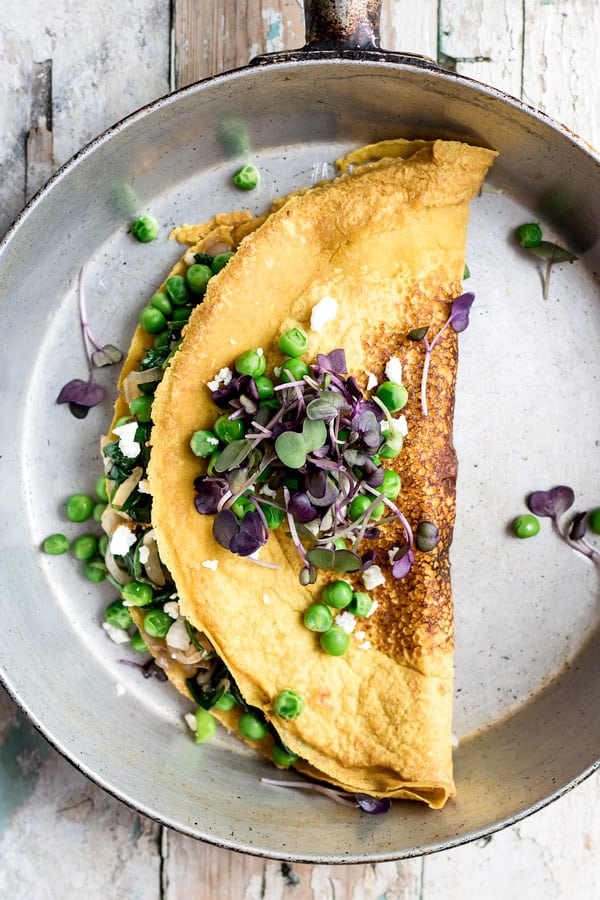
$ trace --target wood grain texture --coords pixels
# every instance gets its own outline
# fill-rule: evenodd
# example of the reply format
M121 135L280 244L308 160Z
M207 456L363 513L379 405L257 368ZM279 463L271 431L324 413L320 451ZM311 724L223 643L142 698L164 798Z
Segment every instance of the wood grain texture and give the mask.
M9 900L79 900L81 896L111 900L304 899L320 900L502 900L518 896L531 900L588 900L600 896L600 775L594 776L549 807L490 838L418 860L362 866L287 866L210 847L154 824L104 793L63 760L35 731L0 690L0 897ZM182 85L246 61L256 53L299 46L303 43L302 6L298 0L132 0L125 6L117 0L85 5L66 0L23 0L12 6L0 32L0 234L17 213L27 194L55 167L111 123L168 90L170 81ZM600 5L596 0L468 0L384 0L381 35L383 47L437 56L460 72L506 90L544 109L600 147L599 83ZM48 61L52 64L51 99L33 87Z

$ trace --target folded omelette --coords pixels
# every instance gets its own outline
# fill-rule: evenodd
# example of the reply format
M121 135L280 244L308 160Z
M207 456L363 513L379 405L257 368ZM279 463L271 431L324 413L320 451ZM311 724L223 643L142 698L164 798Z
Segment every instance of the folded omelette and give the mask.
M156 659L181 691L195 698L207 679L206 659L239 701L229 709L213 706L211 711L235 732L240 716L249 710L263 719L268 729L252 743L270 759L275 744L284 749L298 771L350 792L423 801L438 809L454 794L451 745L453 622L449 553L455 514L456 459L452 439L458 334L446 325L455 299L461 294L469 202L478 192L495 153L459 142L397 140L361 148L340 162L341 176L288 197L259 219L244 213L223 214L201 225L178 228L177 239L192 245L171 274L185 276L191 264L235 250L194 307L180 343L163 366L152 404L149 461L136 467L135 486L151 496L151 522L143 523L146 544L156 541L163 584L167 585L180 643L144 632L145 609L134 609L135 619ZM371 461L400 475L401 491L364 527L358 562L340 576L325 565L308 566L311 543L310 521L300 524L287 509L255 553L230 552L229 538L239 531L239 519L200 513L195 502L197 487L217 478L220 512L240 471L248 472L248 457L222 468L190 444L194 434L210 435L225 406L214 402L236 375L236 360L250 350L263 357L273 382L287 356L279 349L280 334L291 332L309 337L304 355L309 381L278 387L270 405L274 416L286 394L299 417L308 391L335 391L377 419ZM339 655L325 652L317 634L305 625L306 609L323 601L325 585L341 579L372 601L367 614L332 608L333 620L349 637L347 650ZM252 495L281 510L312 464L331 473L332 418L327 438L294 463L296 479L256 480ZM126 420L132 398L144 390L136 375L153 339L139 326L120 380L130 388L117 402L115 419ZM343 458L348 474L346 497L331 503L348 535L350 498L361 478L363 455ZM408 397L400 412L387 413L373 397L383 382L401 383ZM117 498L107 530L113 533L120 523L139 533L140 523L127 521L126 504ZM400 454L376 455L391 426L404 435ZM277 699L289 693L302 700L300 713L282 714ZM421 553L414 537L423 523L436 534L431 546ZM257 404L227 414L249 424ZM294 430L275 416L264 430ZM430 341L442 330L430 354L421 338L425 327Z

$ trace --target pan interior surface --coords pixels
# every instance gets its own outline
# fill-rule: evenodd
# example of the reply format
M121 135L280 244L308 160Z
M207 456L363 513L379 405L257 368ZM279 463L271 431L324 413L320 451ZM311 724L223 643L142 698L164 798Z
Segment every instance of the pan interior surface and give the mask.
M0 635L0 658L7 687L51 741L97 782L143 812L194 836L234 849L303 862L363 862L404 857L445 848L496 829L532 811L577 782L597 766L600 724L594 713L600 678L597 569L564 545L545 520L539 538L521 542L510 536L508 524L523 511L527 493L563 483L574 487L579 509L597 505L600 410L597 402L600 336L598 233L600 196L597 159L565 131L496 92L451 76L381 63L324 60L240 70L180 92L123 122L68 165L27 209L0 250L6 376L2 388L2 562L4 626ZM66 380L87 375L77 316L77 278L82 265L90 323L98 339L126 348L139 311L181 251L170 241L138 245L127 232L134 214L151 211L165 235L171 227L244 206L259 213L277 196L332 175L335 158L361 144L395 136L457 137L501 151L488 185L472 205L467 260L476 297L469 329L461 336L455 438L459 458L458 517L452 555L457 639L455 717L457 798L439 812L399 802L388 816L370 817L313 795L260 785L274 770L225 732L202 748L195 745L181 718L188 707L170 688L119 662L132 654L109 641L99 626L113 589L84 580L71 557L46 557L38 550L44 537L59 530L74 538L82 529L65 522L62 503L73 491L90 491L101 468L97 439L110 421L110 400L78 422L54 400ZM542 299L542 264L515 246L514 227L537 219L545 235L580 255L575 263L554 266L548 299ZM246 161L258 165L262 183L256 192L240 195L230 177ZM117 373L109 368L98 375L111 398Z

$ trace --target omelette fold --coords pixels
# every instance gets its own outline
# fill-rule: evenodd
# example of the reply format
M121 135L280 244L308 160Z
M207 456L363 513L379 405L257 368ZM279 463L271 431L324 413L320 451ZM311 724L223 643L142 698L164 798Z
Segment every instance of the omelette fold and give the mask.
M455 141L394 141L364 147L342 160L338 178L288 196L259 219L244 213L223 214L204 224L177 229L177 239L192 246L172 272L184 275L195 255L236 251L225 267L209 281L203 301L196 306L154 395L147 484L152 500L152 525L162 563L175 584L180 614L196 636L195 643L215 651L248 707L263 713L271 731L254 745L270 759L274 734L297 759L296 770L350 792L423 801L438 809L454 794L451 736L453 657L453 621L449 555L455 512L456 457L451 436L458 354L457 333L446 327L428 360L426 415L422 399L425 345L406 336L426 326L431 337L441 331L462 288L469 201L476 196L496 153ZM382 462L401 476L402 488L396 502L413 530L422 522L434 522L440 542L428 553L414 553L414 563L404 578L392 576L393 553L406 541L406 529L393 516L367 546L375 548L379 576L369 593L374 602L372 615L356 620L346 654L329 656L303 623L303 614L333 575L320 569L313 584L300 584L301 562L286 524L272 531L257 560L236 555L215 541L212 515L199 515L194 505L194 482L207 466L189 449L192 434L211 427L222 411L214 404L209 384L245 351L260 348L271 370L283 363L278 336L296 327L310 337L306 361L343 348L348 370L367 396L369 383L386 381L385 368L393 358L400 364L408 401L402 411L407 431L400 456ZM166 651L164 641L146 636L149 647L176 687L189 696L189 670ZM306 701L302 714L290 719L275 714L274 697L291 689ZM135 370L152 339L138 327L120 381ZM312 311L325 299L334 301L335 315L317 326ZM212 712L234 731L242 707ZM363 591L368 571L344 575L355 591ZM121 395L114 419L127 414L129 407ZM135 619L143 628L143 610L135 610Z

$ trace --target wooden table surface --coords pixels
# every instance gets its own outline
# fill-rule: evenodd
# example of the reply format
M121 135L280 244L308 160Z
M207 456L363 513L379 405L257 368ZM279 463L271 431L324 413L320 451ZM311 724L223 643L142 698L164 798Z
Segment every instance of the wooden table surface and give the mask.
M437 900L521 898L538 900L600 898L600 777L598 773L549 807L492 837L446 852L407 861L344 867L288 865L225 851L182 836L134 812L95 786L53 750L38 734L0 689L0 897L4 900L61 898L165 900L320 898L367 900ZM100 3L76 3L71 0L2 0L0 55L0 235L24 203L59 165L106 127L154 98L205 76L246 63L255 53L301 46L303 42L303 13L301 0L104 0ZM382 46L422 53L451 68L503 89L548 113L600 147L600 2L593 0L383 0Z

